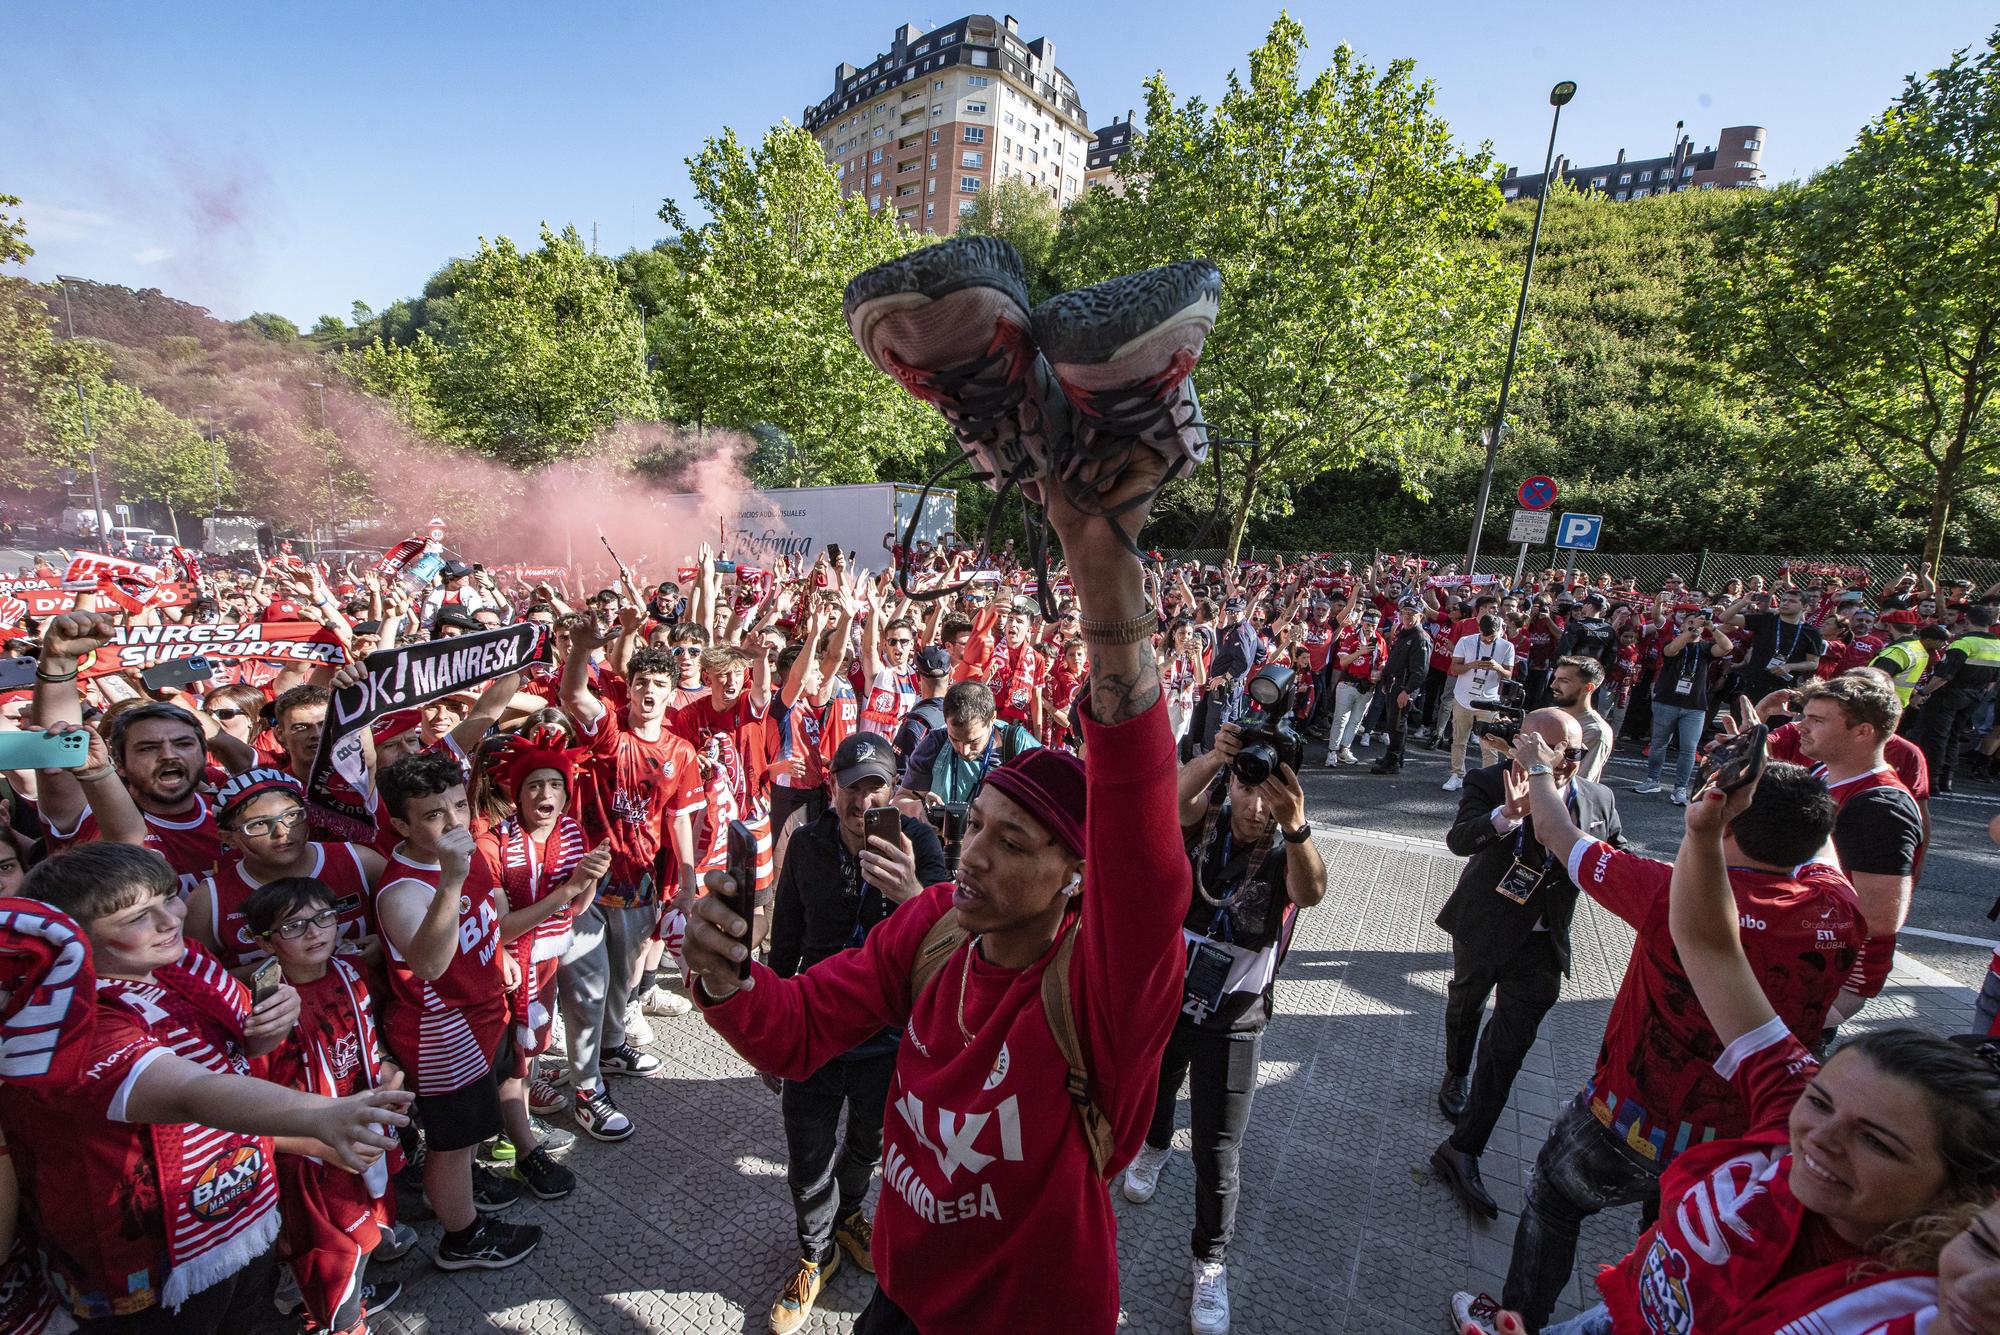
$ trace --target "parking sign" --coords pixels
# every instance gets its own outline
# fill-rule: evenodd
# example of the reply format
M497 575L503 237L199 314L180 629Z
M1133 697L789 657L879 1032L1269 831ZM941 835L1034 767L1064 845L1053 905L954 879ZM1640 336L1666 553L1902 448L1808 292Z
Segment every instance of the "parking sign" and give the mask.
M1590 551L1597 549L1601 532L1602 515L1567 513L1562 515L1558 524L1555 546L1559 549Z

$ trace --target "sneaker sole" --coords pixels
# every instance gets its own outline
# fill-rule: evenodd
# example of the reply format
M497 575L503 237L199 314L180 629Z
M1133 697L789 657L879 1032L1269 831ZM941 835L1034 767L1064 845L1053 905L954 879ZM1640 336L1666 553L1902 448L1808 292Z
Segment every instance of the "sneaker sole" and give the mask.
M1129 1186L1121 1184L1121 1193L1127 1201L1136 1204L1146 1204L1157 1194L1157 1182L1152 1189L1146 1190L1143 1194L1136 1192Z
M517 1197L504 1203L489 1204L480 1202L475 1198L474 1204L476 1213L484 1217L490 1217L502 1214L519 1204L521 1198Z
M1221 282L1219 271L1206 261L1191 259L1132 274L1052 298L1035 309L1030 318L1037 346L1057 369L1112 362L1129 355L1146 342L1188 324L1201 324L1205 336L1219 309Z
M629 1068L621 1064L614 1065L608 1062L600 1063L600 1073L607 1075L632 1076L641 1076L655 1073L661 1068L657 1065L643 1069L639 1068Z
M1011 244L999 238L983 236L955 239L924 248L865 271L847 285L842 312L858 344L873 357L871 335L878 320L892 314L905 313L973 289L985 289L1010 301L1019 313L1015 322L1025 329L1029 324L1026 276L1019 256Z
M433 1254L433 1263L436 1268L444 1270L457 1270L480 1269L496 1270L510 1268L522 1262L539 1247L539 1239L517 1255L502 1259L472 1258L456 1259Z
M528 1193L540 1200L550 1201L563 1199L574 1193L575 1183L559 1191L547 1192L536 1186L525 1177L516 1177L514 1180L520 1183Z
M619 1143L632 1137L636 1131L636 1125L628 1125L624 1131L617 1133L605 1132L591 1126L579 1119L578 1126L587 1136L604 1143Z

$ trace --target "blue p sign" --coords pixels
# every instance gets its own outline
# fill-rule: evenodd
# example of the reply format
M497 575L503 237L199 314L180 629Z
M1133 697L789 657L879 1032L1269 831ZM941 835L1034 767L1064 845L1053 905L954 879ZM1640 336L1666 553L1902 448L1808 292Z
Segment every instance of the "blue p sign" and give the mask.
M1558 549L1583 550L1588 551L1597 549L1601 530L1602 515L1568 513L1561 516L1558 527L1555 545Z

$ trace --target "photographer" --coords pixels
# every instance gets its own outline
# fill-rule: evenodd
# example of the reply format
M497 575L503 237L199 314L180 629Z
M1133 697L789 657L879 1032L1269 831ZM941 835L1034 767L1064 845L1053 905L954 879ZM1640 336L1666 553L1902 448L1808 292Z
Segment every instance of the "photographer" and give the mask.
M1570 929L1579 889L1559 857L1537 840L1529 800L1529 781L1545 771L1553 777L1577 827L1590 837L1616 845L1621 829L1611 790L1575 776L1583 750L1580 729L1571 715L1546 708L1527 715L1519 726L1560 753L1551 765L1506 761L1474 771L1466 778L1456 820L1446 838L1452 853L1469 858L1436 923L1453 938L1453 966L1445 1015L1446 1071L1437 1099L1441 1110L1458 1128L1432 1155L1431 1166L1468 1207L1493 1219L1499 1208L1482 1184L1478 1162L1544 1015L1557 1001L1563 976L1570 968ZM1488 996L1497 993L1495 1010L1482 1035L1479 1027Z
M1182 833L1193 869L1195 892L1182 931L1187 954L1181 1010L1161 1064L1157 1098L1147 1140L1123 1178L1122 1193L1133 1202L1150 1201L1170 1152L1176 1100L1184 1075L1189 1079L1196 1192L1191 1328L1198 1335L1220 1335L1230 1327L1225 1254L1232 1235L1238 1195L1238 1157L1255 1090L1262 1033L1273 1013L1275 980L1294 929L1298 910L1319 904L1326 891L1326 869L1312 840L1298 778L1286 764L1272 771L1253 765L1261 781L1248 784L1236 760L1245 740L1237 725L1227 725L1218 733L1215 748L1181 768L1178 784Z
M1462 634L1453 647L1449 675L1454 679L1451 712L1450 775L1443 785L1444 791L1458 791L1464 783L1467 756L1473 749L1474 701L1498 699L1501 683L1509 678L1517 656L1513 644L1501 635L1502 623L1498 611L1489 608L1478 615L1475 632ZM1481 599L1482 606L1493 600Z
M1661 659L1652 688L1652 728L1646 780L1633 789L1638 794L1660 793L1668 743L1677 742L1679 753L1671 800L1678 805L1685 805L1710 704L1711 661L1731 655L1735 646L1707 609L1684 609L1676 635L1662 646Z
M898 796L914 797L928 804L970 802L989 771L1040 745L1025 725L1014 721L996 721L996 706L992 689L984 683L968 681L954 684L943 696L944 727L927 733L911 753Z
M777 976L787 979L824 959L861 945L870 931L923 888L947 879L944 855L936 835L925 821L899 814L900 838L896 843L867 835L868 812L888 809L896 773L890 743L878 734L858 731L841 742L829 765L833 791L828 809L794 835L776 884L770 965ZM898 1031L887 1027L802 1080L785 1080L780 1097L788 1151L787 1176L797 1222L801 1258L769 1312L773 1335L788 1335L807 1321L826 1281L838 1267L841 1247L859 1268L872 1273L871 1222L861 1208L881 1152L884 1106L896 1063Z

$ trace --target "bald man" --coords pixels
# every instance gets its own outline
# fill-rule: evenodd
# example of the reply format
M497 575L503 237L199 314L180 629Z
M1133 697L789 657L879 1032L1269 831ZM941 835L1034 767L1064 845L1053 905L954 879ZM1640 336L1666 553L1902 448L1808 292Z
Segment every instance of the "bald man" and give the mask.
M1451 852L1468 858L1457 884L1435 922L1453 938L1453 969L1446 1005L1446 1070L1437 1101L1457 1130L1432 1154L1432 1168L1469 1209L1495 1219L1499 1209L1480 1178L1479 1160L1543 1018L1556 1002L1571 960L1570 930L1579 891L1562 860L1536 840L1530 810L1530 778L1546 772L1556 781L1579 831L1613 846L1620 841L1620 824L1611 790L1576 774L1585 747L1577 719L1560 709L1548 708L1529 714L1522 724L1558 753L1552 765L1527 765L1504 759L1466 775L1457 817L1446 838ZM1497 1000L1481 1036L1481 1021L1489 995Z

